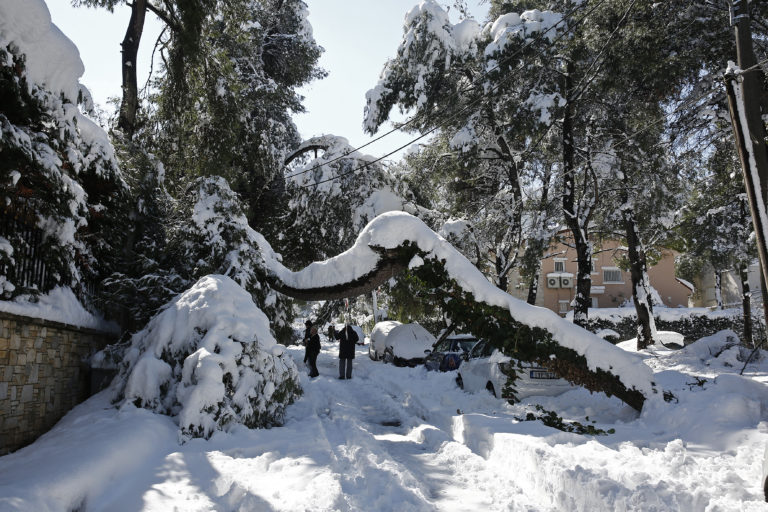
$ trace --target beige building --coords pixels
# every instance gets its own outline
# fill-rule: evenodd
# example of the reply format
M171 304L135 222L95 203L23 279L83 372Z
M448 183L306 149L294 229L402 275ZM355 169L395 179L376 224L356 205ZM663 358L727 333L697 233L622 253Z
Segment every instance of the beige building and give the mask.
M575 296L577 267L576 250L561 242L553 242L542 261L536 305L545 307L563 315L572 310L572 302ZM632 298L632 286L630 273L621 269L618 261L627 257L626 250L616 241L608 240L602 242L593 255L593 264L591 294L592 308L607 308L618 307ZM671 307L688 307L690 297L693 291L691 285L675 277L675 253L670 250L663 250L661 259L653 266L649 268L649 276L652 285L665 305ZM510 294L522 300L527 300L528 286L517 274L512 277Z

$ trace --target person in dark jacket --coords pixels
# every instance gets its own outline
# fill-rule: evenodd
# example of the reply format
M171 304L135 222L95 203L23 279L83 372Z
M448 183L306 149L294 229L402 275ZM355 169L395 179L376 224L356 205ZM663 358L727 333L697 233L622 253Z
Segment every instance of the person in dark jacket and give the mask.
M342 330L336 333L336 337L339 341L339 379L352 379L352 365L355 354L355 345L359 337L352 327L347 323Z
M312 321L308 318L305 323L305 327L304 335L302 339L302 343L305 347L305 352L303 361L306 365L308 361L308 344L311 334Z
M310 370L309 377L313 378L318 376L319 374L316 364L317 359L321 346L317 326L312 325L310 329L310 336L308 340L306 352L307 352L308 364Z

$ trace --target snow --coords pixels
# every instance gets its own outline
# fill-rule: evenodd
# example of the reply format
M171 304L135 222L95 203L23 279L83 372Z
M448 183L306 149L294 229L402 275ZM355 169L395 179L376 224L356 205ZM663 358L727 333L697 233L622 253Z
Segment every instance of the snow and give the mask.
M128 405L118 409L111 407L106 391L81 404L34 444L0 458L0 509L7 511L107 511L300 510L455 511L660 510L689 511L764 510L761 478L768 428L765 399L768 395L768 359L749 365L744 376L709 355L703 363L699 357L662 349L629 353L651 367L655 378L676 395L677 402L655 402L640 415L614 398L577 389L556 397L531 397L513 406L482 391L472 394L458 390L452 373L428 372L423 368L398 368L368 360L364 347L358 347L353 380L337 381L337 343L323 339L318 379L300 375L304 396L287 409L284 427L255 430L239 427L179 445L173 419ZM591 436L563 432L534 421L522 421L535 403L564 417L614 434ZM285 350L300 366L304 347L293 346ZM718 346L716 341L704 341L706 347ZM707 380L697 386L695 377Z
M15 45L23 53L27 55L27 73L30 81L54 92L61 92L71 103L76 103L79 89L78 81L84 72L84 67L77 48L51 21L50 13L43 0L3 0L0 4L0 46Z
M389 320L386 320L381 322L376 323L371 331L370 338L370 343L373 350L377 355L381 356L386 348L386 339L390 332L396 327L402 325L401 322Z
M364 201L362 205L355 210L353 217L353 225L360 225L363 218L367 219L371 219L383 213L391 211L402 211L405 207L405 200L394 192L388 187L386 187L375 191Z
M693 293L695 292L695 287L693 284L686 280L678 277L675 277L675 279L686 287Z
M48 293L40 295L35 303L29 296L19 296L13 301L0 301L0 311L8 313L62 323L85 328L90 328L110 332L119 332L119 327L113 322L109 322L99 315L89 312L80 302L69 287L56 287Z
M43 0L1 0L0 5L0 47L14 46L27 57L25 63L28 84L30 88L34 85L38 86L57 95L62 94L71 105L77 105L78 97L82 94L86 103L92 102L89 91L78 81L85 71L77 46L52 22L48 8ZM95 123L74 108L67 116L76 118L80 134L86 142L94 146L105 155L108 160L114 160L114 151L106 132Z
M718 310L711 310L705 307L685 308L672 308L656 305L654 302L653 312L656 319L667 322L675 322L699 316L705 316L711 319L737 317L742 314L741 308L734 308ZM627 307L611 308L593 308L588 311L591 319L600 319L609 320L615 323L619 322L624 318L631 317L635 317L636 312L630 298L627 302ZM566 319L572 319L572 311L566 315Z
M290 287L301 289L329 287L351 282L371 272L380 258L370 247L395 248L407 241L415 243L430 259L445 260L446 271L466 291L472 293L477 301L507 309L512 317L530 326L544 328L552 334L554 340L563 346L574 350L585 357L590 369L602 369L616 374L628 389L635 388L649 398L656 396L653 388L651 375L647 368L611 344L566 320L548 309L530 305L511 296L490 283L478 269L443 238L434 232L419 219L404 212L388 212L375 218L362 230L353 246L342 254L321 262L312 263L300 271L291 271L270 255L275 253L268 245L262 247L266 265L277 277Z
M497 52L502 52L510 42L529 39L539 34L550 42L557 36L556 28L562 24L564 18L561 14L536 9L525 11L519 15L515 13L504 14L485 27L482 32L490 37L493 41L485 48L485 54L488 58Z
M439 232L440 236L447 238L450 236L461 237L467 232L471 231L471 226L470 222L464 219L448 219L442 226Z
M410 323L395 326L389 331L386 337L386 347L392 347L394 355L400 358L407 359L423 358L425 355L425 350L431 350L436 340L436 338L423 327L417 323Z

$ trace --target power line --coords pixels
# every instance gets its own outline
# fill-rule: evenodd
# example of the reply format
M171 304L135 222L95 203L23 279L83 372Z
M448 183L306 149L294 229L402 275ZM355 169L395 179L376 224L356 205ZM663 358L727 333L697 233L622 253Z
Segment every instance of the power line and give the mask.
M338 179L366 168L392 155L429 135L438 129L444 127L450 121L481 100L480 96L472 100L442 122L396 149L380 157L348 171L327 179L304 185L299 186L299 188L307 188ZM534 43L543 39L544 35L571 16L579 7L572 10L557 23L545 31L537 34L537 38L533 38L526 44L510 56L505 57L506 61L518 55ZM351 152L311 168L285 177L288 178L311 171L349 156L357 150ZM579 24L607 0L600 0L579 19L573 24L573 28ZM492 90L498 89L503 84L515 77L510 73L507 77L493 87ZM556 42L565 36L568 32L564 32L550 42L550 48ZM476 87L473 85L455 94L458 95ZM483 77L493 70L497 68L502 64L500 64L480 75ZM410 122L416 119L418 115L411 118ZM538 51L537 55L542 55L542 51Z
M612 144L604 150L596 152L605 154L606 151L611 150L635 138L636 136L641 134L650 129L667 122L667 116L658 119L658 120L648 123L635 131L627 135L622 139ZM689 98L684 101L673 110L668 113L669 116L680 112L686 108L713 94L713 89L707 89L701 94L693 98ZM768 63L768 59L766 59L745 70L741 72L753 71L758 66Z
M441 109L436 112L417 114L412 117L403 123L399 124L392 129L345 154L307 169L290 174L283 179L289 179L299 175L311 172L324 166L348 157L350 155L398 131L413 123L418 119L422 117L431 117L447 109ZM533 44L542 40L546 34L558 27L562 23L569 20L571 16L579 10L580 6L579 4L569 11L556 23L544 31L538 34L536 38L532 38L529 42L512 54L501 59L492 67L483 71L476 79L476 83L487 77L492 72L498 69L505 63L511 60L527 49ZM456 101L465 93L475 88L478 84L474 83L455 93L448 99L455 98ZM576 26L582 22L587 16L606 0L601 0L589 11L572 26ZM375 163L403 149L402 147L370 163ZM423 138L423 136L419 136L406 145L405 147ZM561 38L564 34L559 35L561 36L556 37L550 45ZM434 129L427 132L431 133Z

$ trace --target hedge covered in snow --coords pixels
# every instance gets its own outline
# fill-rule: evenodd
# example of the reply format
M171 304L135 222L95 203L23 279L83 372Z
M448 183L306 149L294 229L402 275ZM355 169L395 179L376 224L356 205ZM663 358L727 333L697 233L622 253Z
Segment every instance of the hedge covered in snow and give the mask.
M674 331L683 335L686 343L690 343L701 338L707 337L724 330L731 330L742 334L744 325L742 309L729 309L712 311L706 308L667 308L654 306L654 316L657 329L661 331ZM590 309L587 329L592 332L599 333L607 331L615 331L608 335L601 335L605 339L613 343L637 337L636 313L633 307L626 308L608 308Z
M222 275L209 275L203 277L189 289L170 302L140 331L133 335L113 387L119 404L129 403L175 417L178 422L181 441L196 437L208 438L217 430L228 430L231 425L242 424L250 428L269 427L282 424L285 409L301 392L296 365L271 334L267 317L253 302L251 295L230 278Z

